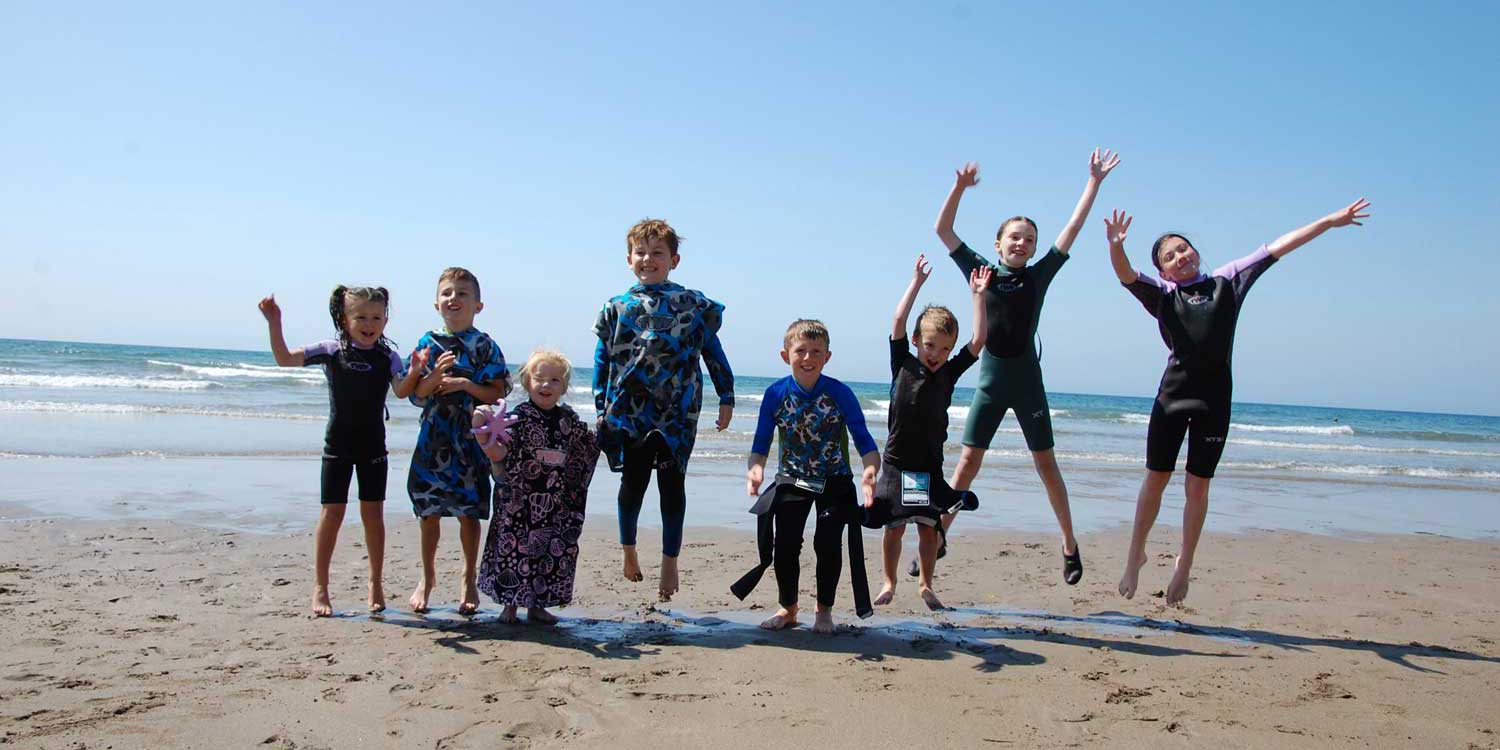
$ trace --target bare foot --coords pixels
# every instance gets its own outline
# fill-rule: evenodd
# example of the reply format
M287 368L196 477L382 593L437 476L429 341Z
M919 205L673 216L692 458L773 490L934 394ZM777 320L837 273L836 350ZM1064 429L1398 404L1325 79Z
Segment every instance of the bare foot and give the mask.
M930 588L926 587L922 587L919 591L919 595L922 600L930 610L937 611L945 609L945 607Z
M832 634L835 630L833 619L830 610L820 608L815 611L815 621L812 629L814 632L824 634Z
M472 616L478 612L480 606L479 593L476 585L472 583L466 585L466 589L458 608L458 614L466 616Z
M368 595L367 599L368 611L373 614L382 612L386 609L385 597L382 583L378 581L371 581L368 585Z
M519 622L517 615L517 605L505 605L498 617L498 621L505 624L515 624Z
M661 575L658 594L660 602L669 602L674 594L678 592L679 586L678 560L674 557L670 557L663 555L661 566Z
M885 605L891 603L894 597L894 593L896 586L894 582L888 580L883 584L882 588L873 601L873 605Z
M623 559L623 575L626 580L634 582L641 582L644 578L636 554L636 549L634 545L622 545Z
M528 608L527 617L528 622L549 625L557 623L558 619L555 615L540 607L533 607Z
M1174 574L1166 592L1165 599L1167 604L1173 606L1179 604L1184 600L1188 593L1191 576L1191 563L1184 565L1182 559L1179 557L1174 567Z
M327 617L333 615L333 611L327 587L328 586L315 584L312 600L312 610L315 617Z
M790 608L784 607L780 608L777 613L760 624L761 628L769 630L779 630L788 629L796 627L799 623L796 617L797 609L795 606Z
M1126 568L1118 585L1118 591L1125 599L1132 599L1136 592L1138 584L1138 578L1140 570L1148 560L1142 552L1139 556L1127 562Z
M414 590L409 599L409 604L413 612L421 614L426 614L429 610L428 601L433 585L430 581L422 580Z

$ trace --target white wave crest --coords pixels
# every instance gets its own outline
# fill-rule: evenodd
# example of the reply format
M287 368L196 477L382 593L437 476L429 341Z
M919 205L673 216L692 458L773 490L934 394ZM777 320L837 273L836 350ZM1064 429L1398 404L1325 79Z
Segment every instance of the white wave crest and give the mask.
M320 415L270 412L254 410L218 409L148 405L36 401L8 401L0 401L0 412L34 412L88 414L135 415L141 414L198 416L255 419L301 420L322 420L327 417Z
M1231 422L1231 429L1252 432L1264 432L1298 434L1339 435L1355 435L1354 429L1346 425L1266 425ZM1118 421L1129 424L1148 424L1150 420L1150 414L1127 413L1119 416Z
M1500 458L1500 452L1459 450L1418 447L1386 446L1371 446L1358 444L1306 443L1231 437L1230 442L1234 444L1259 447L1308 450L1314 451L1365 452L1373 453L1435 455L1463 457Z
M155 360L147 360L148 364L159 367L173 368L186 374L212 378L236 379L241 378L295 380L322 383L325 378L320 369L271 367L244 363L238 363L233 366L202 366Z
M22 374L0 374L0 387L21 387L55 389L132 389L180 391L203 390L224 387L221 383L213 381L124 377L120 376L65 376Z

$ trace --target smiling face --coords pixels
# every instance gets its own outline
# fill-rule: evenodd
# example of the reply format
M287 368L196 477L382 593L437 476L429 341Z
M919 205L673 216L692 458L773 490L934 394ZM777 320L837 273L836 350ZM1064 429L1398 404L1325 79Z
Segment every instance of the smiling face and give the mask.
M1200 271L1200 259L1196 250L1186 238L1175 235L1168 235L1159 240L1155 248L1157 264L1162 276L1168 280L1177 283L1189 281L1197 277Z
M435 307L441 315L447 330L454 333L466 330L472 326L475 315L483 309L483 304L479 299L478 291L471 282L460 279L442 279L439 284Z
M790 365L794 379L803 389L810 389L815 386L825 365L831 357L827 341L820 338L798 337L787 342L781 353L782 359Z
M364 349L373 348L382 336L388 321L386 303L370 300L346 301L344 312L344 326L350 341L354 346Z
M680 260L680 256L674 253L666 242L660 237L650 237L642 241L632 243L627 254L627 263L633 273L641 284L659 284L665 282L670 271L676 268Z
M956 336L935 330L930 326L919 326L917 339L913 343L917 357L929 371L935 371L939 369L946 363L956 344Z
M1035 253L1037 236L1037 232L1034 226L1024 219L1011 219L1003 226L995 243L995 247L1002 263L1008 267L1015 269L1024 268L1026 264Z
M568 390L568 371L566 367L553 361L539 360L532 364L527 381L528 394L531 402L541 409L548 410L555 408Z

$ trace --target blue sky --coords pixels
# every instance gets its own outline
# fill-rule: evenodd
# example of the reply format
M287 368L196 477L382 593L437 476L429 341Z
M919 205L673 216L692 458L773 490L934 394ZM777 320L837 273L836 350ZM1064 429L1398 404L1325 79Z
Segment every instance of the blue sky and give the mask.
M1500 414L1500 337L1496 337L1500 182L1494 162L1497 3L1275 3L1199 8L1175 5L796 4L730 8L616 4L534 7L374 4L0 4L0 336L258 349L266 343L255 300L275 290L294 342L327 335L326 294L335 283L383 283L394 292L391 333L404 346L439 320L430 305L439 269L463 264L480 275L488 307L477 320L515 360L542 343L587 362L599 303L629 285L622 235L640 217L666 217L687 238L676 279L726 303L725 345L737 372L778 376L780 331L795 317L822 317L833 329L833 376L881 381L889 317L918 251L943 255L931 226L958 164L978 159L984 181L966 197L956 225L961 236L986 249L1000 218L1022 212L1039 222L1043 243L1055 236L1084 183L1088 151L1101 144L1124 154L1049 295L1041 326L1047 387L1055 391L1151 396L1166 356L1152 321L1112 278L1100 219L1115 206L1135 213L1130 252L1139 267L1156 233L1184 230L1214 265L1366 195L1376 214L1365 227L1336 230L1294 254L1262 279L1248 300L1235 351L1238 400ZM952 264L942 257L920 300L963 306L967 294Z

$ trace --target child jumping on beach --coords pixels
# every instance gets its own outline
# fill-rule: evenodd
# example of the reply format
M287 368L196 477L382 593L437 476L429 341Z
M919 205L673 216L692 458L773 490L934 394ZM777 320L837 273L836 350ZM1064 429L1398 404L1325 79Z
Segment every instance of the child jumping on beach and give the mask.
M334 613L328 589L331 560L347 505L351 480L356 477L369 564L367 609L372 613L384 611L383 564L385 537L383 514L388 469L384 422L386 391L393 388L397 397L408 397L416 386L415 373L402 374L404 367L393 342L383 335L388 321L389 292L383 287L339 287L334 288L328 306L337 337L289 351L284 338L280 308L273 295L263 298L258 306L268 325L271 350L277 364L283 367L321 366L328 381L330 414L325 436L321 473L321 511L315 534L315 580L312 599L312 613L321 618Z
M491 460L495 479L493 513L479 574L479 588L503 607L500 621L514 624L518 607L527 607L527 622L550 624L558 619L545 608L566 605L571 601L588 488L599 454L596 437L569 405L559 403L568 390L572 365L559 351L537 350L528 359L517 377L530 399L513 410L514 422L505 437L484 443L484 451ZM491 407L477 407L472 422L477 429L493 418Z
M785 333L782 357L793 373L771 384L764 394L747 467L747 494L758 499L751 511L757 514L759 564L731 586L731 591L743 601L774 562L780 609L760 627L776 631L798 626L799 558L807 516L814 507L818 510L814 540L817 591L814 632L833 633L832 607L842 567L841 535L848 529L849 553L856 611L861 618L873 615L864 566L860 506L872 508L880 455L866 427L858 400L847 385L821 373L831 356L829 331L819 320L795 320ZM851 436L864 465L861 480L863 503L856 494L846 449ZM761 492L773 431L779 442L778 472L772 484Z
M422 374L410 401L422 409L419 435L413 452L407 484L415 515L420 519L422 578L408 601L414 612L426 613L435 583L435 557L440 534L440 517L457 516L465 563L459 612L467 616L478 611L479 597L476 581L481 521L489 517L490 474L488 461L471 431L472 413L476 404L492 404L510 392L510 380L502 351L491 338L473 327L474 317L484 309L478 279L468 270L451 266L440 273L435 307L443 319L443 327L423 334L412 353L411 370Z
M1064 582L1077 585L1084 571L1073 529L1068 494L1056 460L1050 414L1035 339L1043 301L1053 277L1069 257L1070 248L1091 209L1101 183L1119 162L1119 155L1097 149L1090 156L1088 181L1071 217L1047 253L1034 264L1026 266L1036 251L1037 229L1035 222L1024 216L1014 216L1002 222L994 244L1000 263L995 266L967 246L954 232L954 221L963 192L979 183L979 165L970 163L956 171L956 181L940 211L935 230L965 278L976 268L988 266L996 274L985 295L990 330L980 362L980 375L962 439L964 447L950 483L955 490L968 491L980 468L985 454L1007 410L1013 410L1061 530ZM951 527L955 514L944 515L944 529Z
M943 449L948 427L948 413L957 379L976 362L988 335L984 291L991 279L990 268L982 266L969 273L974 310L971 341L950 358L958 339L958 320L948 308L930 305L920 312L909 344L905 327L918 292L932 271L924 255L918 255L910 283L897 305L890 336L890 362L892 377L887 440L881 462L882 470L876 491L876 507L888 521L884 530L882 550L884 584L873 604L888 604L894 599L902 541L908 523L915 522L918 530L919 596L930 609L939 609L943 606L932 590L932 574L942 535L941 516L962 506L962 494L952 489L942 477Z
M1286 234L1246 256L1203 275L1197 250L1182 234L1165 233L1153 244L1151 260L1160 278L1135 270L1123 247L1132 218L1118 209L1105 222L1111 262L1118 279L1157 321L1160 334L1170 353L1147 427L1146 474L1139 491L1129 551L1118 591L1128 599L1135 596L1140 568L1146 563L1145 543L1159 511L1162 495L1174 471L1184 437L1188 440L1182 544L1165 598L1169 606L1182 602L1188 593L1195 551L1206 518L1209 486L1225 446L1231 411L1231 358L1236 325L1246 294L1262 273L1284 256L1332 228L1361 224L1370 203L1361 198L1349 206Z
M631 227L627 234L627 264L638 283L604 303L593 330L598 338L594 362L593 393L598 416L598 440L612 470L621 474L618 507L624 578L637 582L644 579L636 551L637 522L653 468L656 474L663 524L659 600L668 601L679 589L678 564L686 506L684 478L695 441L703 388L699 360L705 362L719 398L716 430L726 430L734 412L734 377L717 335L724 307L700 293L667 280L669 272L678 266L680 237L666 221L646 219Z

